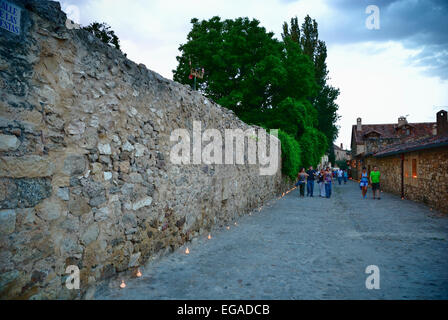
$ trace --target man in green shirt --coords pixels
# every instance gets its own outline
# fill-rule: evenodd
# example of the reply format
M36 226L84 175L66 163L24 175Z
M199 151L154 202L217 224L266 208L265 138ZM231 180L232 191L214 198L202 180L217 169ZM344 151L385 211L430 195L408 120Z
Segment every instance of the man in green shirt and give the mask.
M380 178L381 174L377 166L375 166L373 171L370 174L370 180L372 187L373 195L373 199L375 199L376 193L378 190L378 195L377 200L381 199L380 196Z

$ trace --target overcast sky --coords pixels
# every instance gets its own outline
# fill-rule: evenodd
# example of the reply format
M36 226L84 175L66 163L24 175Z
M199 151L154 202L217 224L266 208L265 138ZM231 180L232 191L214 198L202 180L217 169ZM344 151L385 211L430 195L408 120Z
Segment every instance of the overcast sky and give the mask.
M216 15L225 18L247 17L258 19L265 28L280 38L282 23L296 15L301 22L307 13L319 23L319 37L326 42L328 49L327 62L331 84L339 88L341 93L338 99L340 120L337 124L341 127L337 143L344 143L344 147L350 145L351 127L359 116L364 123L395 123L399 116L407 115L410 122L422 122L435 121L435 113L448 103L448 0L262 0L61 0L62 8L72 19L84 26L94 21L107 22L120 38L122 49L133 61L143 64L167 78L172 79L172 70L177 67L178 46L185 41L191 27L190 18L208 19ZM365 12L368 5L376 5L379 9L379 29L367 29L366 21L370 14Z

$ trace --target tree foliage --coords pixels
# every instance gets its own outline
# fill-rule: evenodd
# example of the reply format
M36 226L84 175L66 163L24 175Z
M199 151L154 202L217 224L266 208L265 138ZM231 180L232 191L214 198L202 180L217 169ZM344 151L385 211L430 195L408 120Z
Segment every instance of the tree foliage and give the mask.
M278 137L281 143L282 149L282 170L284 174L292 179L294 179L299 171L301 163L301 150L299 144L296 139L291 136L285 132L279 129L278 133Z
M318 129L323 132L331 143L337 138L338 130L336 123L339 117L337 113L338 107L335 101L339 94L339 89L335 88L327 83L329 79L327 65L326 66L327 50L325 42L318 39L318 25L316 21L307 15L301 29L298 26L298 22L297 17L291 18L290 25L285 22L283 26L283 31L282 36L283 40L289 39L299 44L303 53L309 57L313 61L316 81L318 88L318 93L313 97L312 102L318 113Z
M107 44L108 45L112 46L121 51L120 46L119 38L115 35L115 33L107 23L103 22L103 23L94 22L83 28L85 30L91 33L96 37L100 39L102 42Z
M245 122L258 125L267 128L280 129L279 137L282 143L283 172L290 177L295 177L300 166L316 165L335 137L334 124L337 118L336 112L337 106L334 101L339 93L326 84L328 74L325 63L326 55L325 43L318 40L317 23L308 16L300 29L297 18L291 19L291 27L286 22L283 27L282 41L275 39L273 32L267 32L257 19L240 18L223 20L216 16L208 20L191 19L192 28L187 37L187 42L179 46L178 66L173 72L175 81L192 85L192 81L189 77L191 68L205 68L204 79L197 79L199 91L223 106L232 110Z
M237 114L251 109L266 108L272 91L268 88L270 76L277 71L282 44L273 38L273 33L266 32L265 28L259 26L259 21L246 18L221 21L220 17L214 17L209 20L200 21L191 19L192 29L187 37L187 43L180 46L181 56L177 57L179 64L174 72L174 80L183 83L192 83L189 77L191 60L191 66L205 68L205 74L203 79L197 79L200 91L226 108L234 110Z

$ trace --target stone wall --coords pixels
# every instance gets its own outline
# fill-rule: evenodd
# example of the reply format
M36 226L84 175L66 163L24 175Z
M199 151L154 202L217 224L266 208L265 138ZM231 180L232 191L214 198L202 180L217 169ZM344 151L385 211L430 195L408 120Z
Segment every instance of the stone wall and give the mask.
M65 27L66 16L55 1L9 0L22 8L21 32L19 36L0 28L0 246L0 298L42 299L47 298L81 298L86 288L116 273L135 268L157 253L173 250L217 224L223 224L261 205L286 189L288 185L279 172L273 176L260 176L258 165L173 165L168 157L171 149L170 135L173 129L185 128L191 131L193 120L201 121L202 129L250 128L232 113L185 86L167 79L127 59L117 50L107 46L84 30L70 30ZM81 290L68 290L65 286L66 269L67 265L77 265L81 272Z
M404 153L404 194L406 199L421 202L441 212L448 213L448 147L442 147L414 152ZM367 157L364 166L369 167L373 170L373 166L377 165L381 172L381 189L401 196L401 155L380 158ZM413 172L412 165L413 159L415 162L415 172Z

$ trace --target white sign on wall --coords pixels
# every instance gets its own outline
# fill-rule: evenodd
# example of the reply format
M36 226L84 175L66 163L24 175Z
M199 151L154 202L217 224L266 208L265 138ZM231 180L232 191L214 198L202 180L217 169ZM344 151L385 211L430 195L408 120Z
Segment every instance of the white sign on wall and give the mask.
M6 1L0 0L0 27L9 31L17 35L20 35L20 27L21 9L17 6Z

